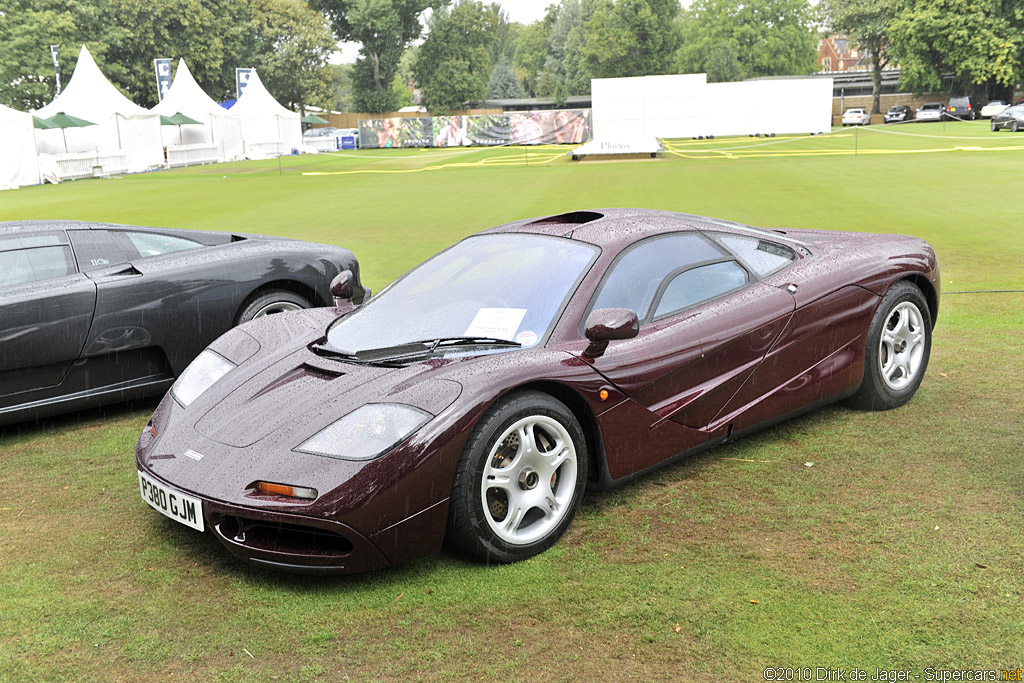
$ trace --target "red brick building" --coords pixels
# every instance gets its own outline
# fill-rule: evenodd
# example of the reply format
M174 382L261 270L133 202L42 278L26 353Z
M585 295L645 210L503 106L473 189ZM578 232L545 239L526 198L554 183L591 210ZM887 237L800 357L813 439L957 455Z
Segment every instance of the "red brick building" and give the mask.
M818 61L822 71L831 72L858 71L868 70L869 66L866 53L859 51L854 44L843 35L839 34L832 34L819 41L818 52Z

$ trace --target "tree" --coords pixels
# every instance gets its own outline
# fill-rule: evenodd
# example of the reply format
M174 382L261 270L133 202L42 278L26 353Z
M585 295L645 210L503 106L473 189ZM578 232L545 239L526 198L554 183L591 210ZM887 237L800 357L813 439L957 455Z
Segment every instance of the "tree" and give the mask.
M730 82L742 80L742 67L732 45L726 43L711 49L705 68L709 82Z
M58 45L60 49L61 84L66 85L77 59L79 45L86 40L89 30L96 27L96 8L88 3L59 0L9 0L0 11L0 103L22 110L39 108L50 102L55 94L55 76L49 45ZM90 48L99 53L105 52L106 44L98 31L89 40Z
M393 80L403 53L410 43L419 38L423 29L419 16L428 8L438 9L447 4L447 0L310 0L311 4L328 18L339 40L361 43L360 54L353 72L355 88L355 106L365 112L385 112L394 110L397 104Z
M673 72L673 57L681 41L676 20L680 8L678 0L619 0L613 4L610 0L599 0L589 20L584 24L585 40L582 50L583 67L594 77L601 78L664 74Z
M872 92L873 96L872 113L880 114L881 74L882 70L889 62L889 51L892 44L891 25L902 0L823 0L820 6L826 23L833 31L843 33L855 41L860 48L867 53L872 68Z
M738 80L754 77L804 74L817 70L816 49L817 42L812 9L807 0L757 0L747 3L736 0L696 0L682 17L682 46L677 55L678 70L687 73L707 72L710 81Z
M990 82L1004 87L1013 85L1021 73L1024 56L1024 9L1020 3L1000 2L996 0L931 0L927 2L908 0L891 21L892 52L898 57L901 69L900 80L902 86L914 92L936 91L942 88L942 70L952 71L962 83L980 84Z
M487 97L501 99L525 97L525 93L513 74L508 58L502 56L494 67L487 89Z
M460 109L466 101L483 98L486 93L491 71L488 49L496 21L495 15L487 10L481 1L462 0L453 8L443 8L434 12L429 21L429 34L419 49L419 54L413 70L417 82L420 86L425 106L432 111L444 114L454 109Z
M554 17L549 8L548 18L522 27L517 34L514 53L512 60L512 70L520 84L530 97L535 97L539 95L539 79L546 59L548 42Z
M331 97L328 60L335 49L335 44L326 21L301 0L249 0L246 4L251 12L247 45L248 63L255 67L268 90L285 106L301 110L307 104L325 108L329 105Z
M147 107L157 102L152 59L184 57L197 81L214 99L226 99L234 94L234 67L255 66L271 93L288 106L327 105L331 96L326 61L335 44L324 19L300 0L91 0L16 0L19 4L0 13L0 84L0 100L19 108L39 108L55 97L53 68L47 45L56 43L61 49L61 72L64 85L72 74L80 43L86 43L108 79L134 101Z

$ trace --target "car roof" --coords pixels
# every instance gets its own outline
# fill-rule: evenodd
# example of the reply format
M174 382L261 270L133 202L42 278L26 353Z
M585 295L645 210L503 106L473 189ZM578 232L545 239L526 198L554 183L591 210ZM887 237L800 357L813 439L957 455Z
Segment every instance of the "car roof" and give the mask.
M606 208L571 212L522 220L502 225L482 232L487 233L525 233L569 238L605 248L620 249L644 238L673 232L703 230L737 233L785 242L803 244L798 240L788 237L777 231L761 229L738 223L695 215L661 210L626 208Z

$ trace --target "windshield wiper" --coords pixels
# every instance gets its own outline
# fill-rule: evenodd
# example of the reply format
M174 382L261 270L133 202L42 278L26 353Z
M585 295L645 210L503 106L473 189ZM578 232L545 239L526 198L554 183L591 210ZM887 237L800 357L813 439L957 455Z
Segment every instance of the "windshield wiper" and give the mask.
M312 344L309 349L320 355L350 362L388 366L429 356L439 350L471 346L483 346L503 348L517 348L522 346L518 342L487 337L468 337L444 337L398 344L391 346L361 350L353 353L345 352L323 344Z
M327 345L318 343L314 343L308 347L314 354L323 357L352 363L385 367L398 367L396 364L383 360L363 358L356 354L341 351Z
M433 351L442 346L474 346L521 347L520 343L514 341L498 339L487 337L478 337L464 336L462 337L445 337L422 341L413 343L429 345L429 350Z

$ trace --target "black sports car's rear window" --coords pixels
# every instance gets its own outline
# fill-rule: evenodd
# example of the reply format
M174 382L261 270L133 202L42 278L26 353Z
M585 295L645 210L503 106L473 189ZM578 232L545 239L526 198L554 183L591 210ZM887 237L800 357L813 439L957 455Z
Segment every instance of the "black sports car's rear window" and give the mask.
M174 236L157 233L125 231L124 233L138 253L141 258L156 256L186 250L199 248L205 245L198 242Z

